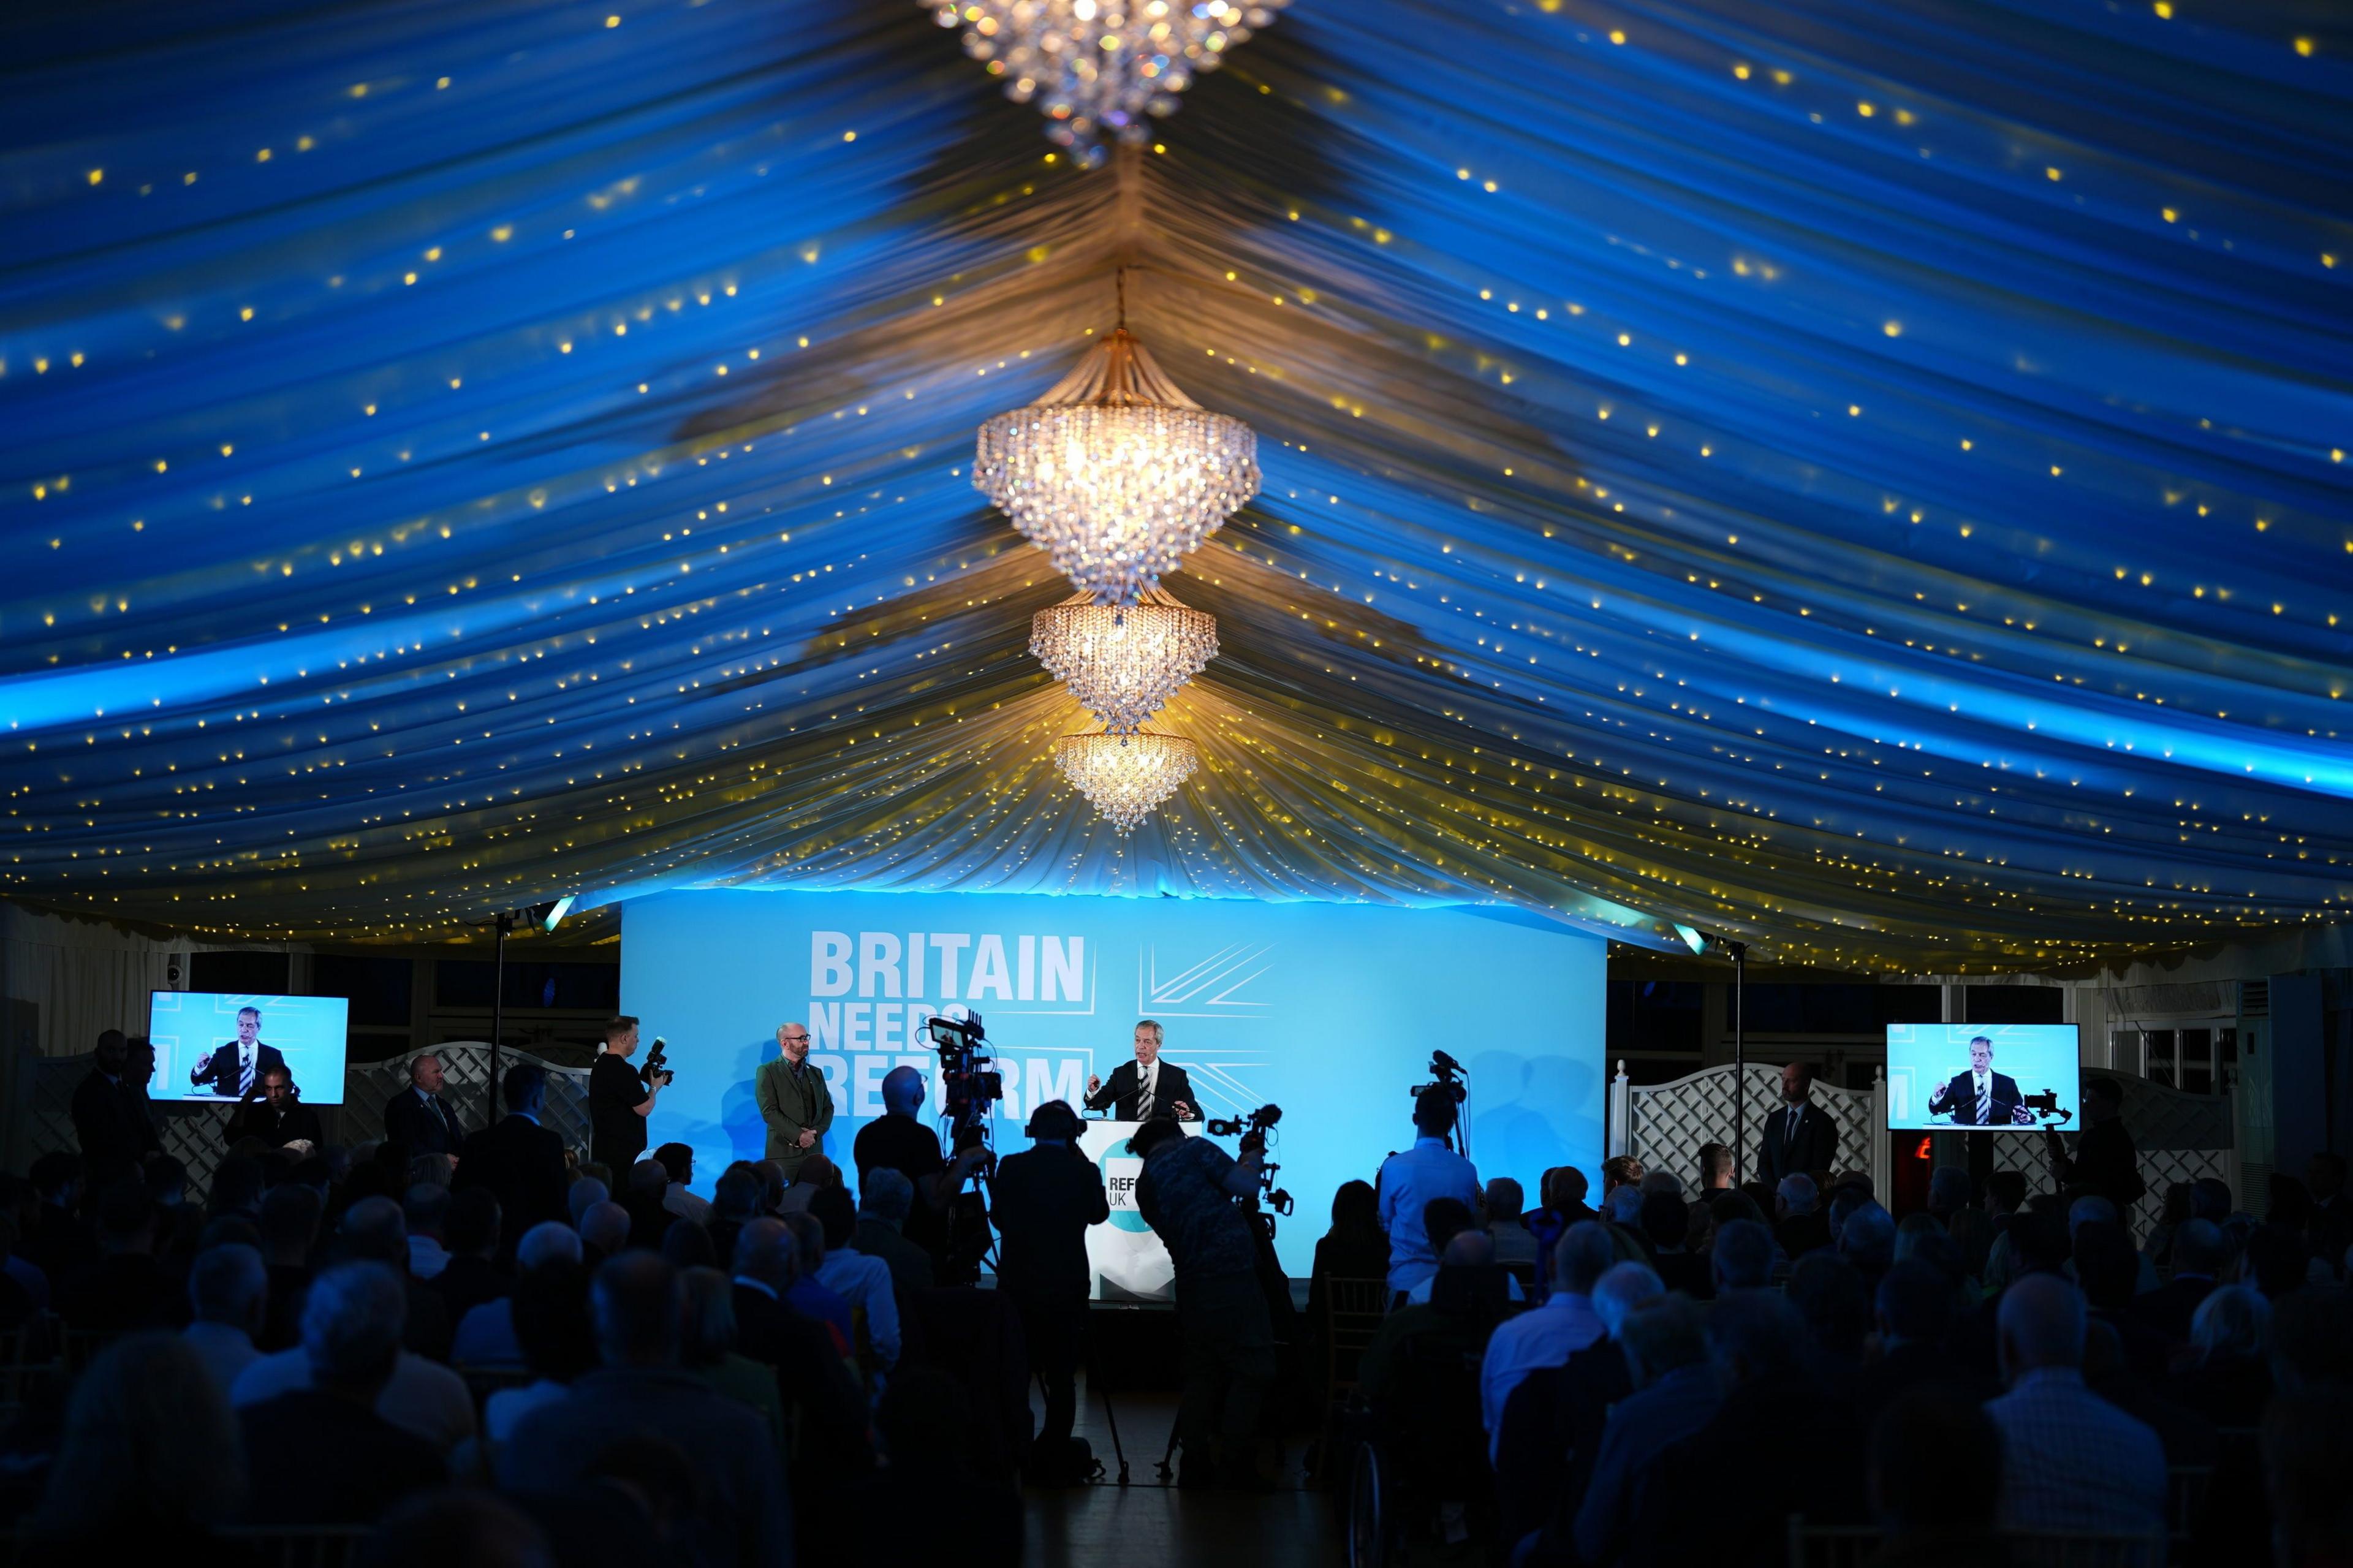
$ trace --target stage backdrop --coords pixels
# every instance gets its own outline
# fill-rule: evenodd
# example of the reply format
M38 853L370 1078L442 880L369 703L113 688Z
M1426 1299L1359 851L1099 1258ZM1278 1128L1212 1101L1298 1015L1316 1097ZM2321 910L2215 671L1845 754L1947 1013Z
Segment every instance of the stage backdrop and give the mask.
M1280 1226L1280 1255L1290 1272L1305 1275L1338 1184L1372 1177L1382 1157L1410 1140L1409 1088L1424 1081L1431 1050L1441 1047L1469 1067L1472 1152L1482 1176L1514 1175L1530 1192L1545 1167L1574 1163L1599 1186L1604 1097L1605 942L1508 911L1167 899L686 889L635 899L625 905L621 1006L669 1042L678 1077L653 1118L651 1140L692 1144L702 1192L732 1159L762 1157L765 1136L750 1089L754 1066L774 1058L779 1023L806 1020L837 1107L826 1150L848 1170L856 1130L881 1112L880 1079L902 1062L923 1068L937 1098L937 1058L922 1043L922 1020L954 1001L981 1014L1006 1080L995 1140L1001 1153L1027 1146L1020 1131L1031 1106L1057 1098L1079 1104L1086 1079L1130 1058L1133 1023L1149 1016L1166 1025L1166 1058L1186 1068L1206 1115L1232 1117L1271 1100L1284 1108L1275 1154L1298 1215Z

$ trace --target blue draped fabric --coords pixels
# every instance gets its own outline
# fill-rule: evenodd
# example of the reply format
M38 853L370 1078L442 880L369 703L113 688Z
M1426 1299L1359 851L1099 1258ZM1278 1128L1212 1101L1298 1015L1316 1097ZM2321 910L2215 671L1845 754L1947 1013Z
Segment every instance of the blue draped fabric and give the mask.
M839 0L35 7L0 21L0 517L2 892L71 909L243 935L419 937L565 890L596 907L660 886L720 883L1507 903L1649 945L1683 920L1796 961L1946 970L2050 964L2343 915L2348 894L2353 413L2353 32L2310 8L1861 0L1604 4L1301 0L1195 89L1141 155L1081 173L918 6ZM1054 774L1048 744L1086 721L1026 654L1028 616L1067 590L970 488L974 427L1045 389L1110 323L1122 264L1133 325L1191 395L1258 430L1267 488L1166 584L1219 618L1224 654L1155 723L1199 742L1203 770L1132 838L1116 838Z

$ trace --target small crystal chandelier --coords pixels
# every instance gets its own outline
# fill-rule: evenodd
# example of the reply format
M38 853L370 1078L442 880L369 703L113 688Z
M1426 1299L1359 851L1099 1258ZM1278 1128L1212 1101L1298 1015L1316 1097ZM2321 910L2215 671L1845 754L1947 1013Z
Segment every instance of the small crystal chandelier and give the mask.
M991 417L979 431L973 480L1083 594L1101 605L1130 606L1260 489L1254 433L1239 419L1203 410L1169 381L1126 327L1123 324L1039 402Z
M1034 614L1029 652L1069 688L1073 697L1113 733L1134 732L1218 653L1215 616L1183 605L1156 586L1139 604L1124 608L1098 605L1084 594Z
M942 27L962 27L965 50L1005 83L1006 94L1016 101L1037 101L1049 119L1048 138L1072 150L1082 167L1100 164L1106 137L1133 144L1145 141L1146 117L1164 117L1176 110L1176 95L1219 64L1227 52L1269 24L1289 0L1251 0L1244 5L1219 0L924 0Z
M1124 837L1177 789L1198 766L1198 748L1189 739L1141 730L1128 734L1085 733L1062 736L1054 743L1055 763L1065 776Z

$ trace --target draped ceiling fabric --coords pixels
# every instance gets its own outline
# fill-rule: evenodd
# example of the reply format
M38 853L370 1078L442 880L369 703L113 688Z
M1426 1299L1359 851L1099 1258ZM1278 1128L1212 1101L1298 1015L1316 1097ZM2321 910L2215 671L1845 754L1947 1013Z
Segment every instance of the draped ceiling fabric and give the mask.
M0 649L5 893L222 935L427 938L563 890L602 905L665 885L779 885L1502 903L1648 945L1680 920L1746 938L1774 959L1944 971L2052 964L2347 914L2353 667L2353 37L2325 8L1969 0L1297 0L1121 167L1077 172L912 0L229 0L18 9L0 23ZM1134 327L1194 397L1257 428L1267 489L1168 584L1219 617L1223 653L1159 722L1200 742L1203 771L1126 841L1057 780L1048 744L1083 719L1025 653L1028 616L1068 590L970 488L976 426L1049 387L1107 325L1123 260Z

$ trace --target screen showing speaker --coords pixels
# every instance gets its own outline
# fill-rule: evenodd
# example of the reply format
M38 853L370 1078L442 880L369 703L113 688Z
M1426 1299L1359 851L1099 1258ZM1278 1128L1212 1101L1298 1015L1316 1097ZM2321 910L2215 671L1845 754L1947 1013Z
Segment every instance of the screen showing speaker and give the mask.
M1940 1023L1888 1025L1888 1120L1891 1130L2023 1131L2073 1128L2079 1123L2080 1075L2077 1025L1974 1025Z
M340 997L157 991L151 994L149 1037L158 1058L152 1096L162 1100L236 1101L274 1066L288 1069L301 1100L311 1105L340 1104L343 1099L349 1002Z

